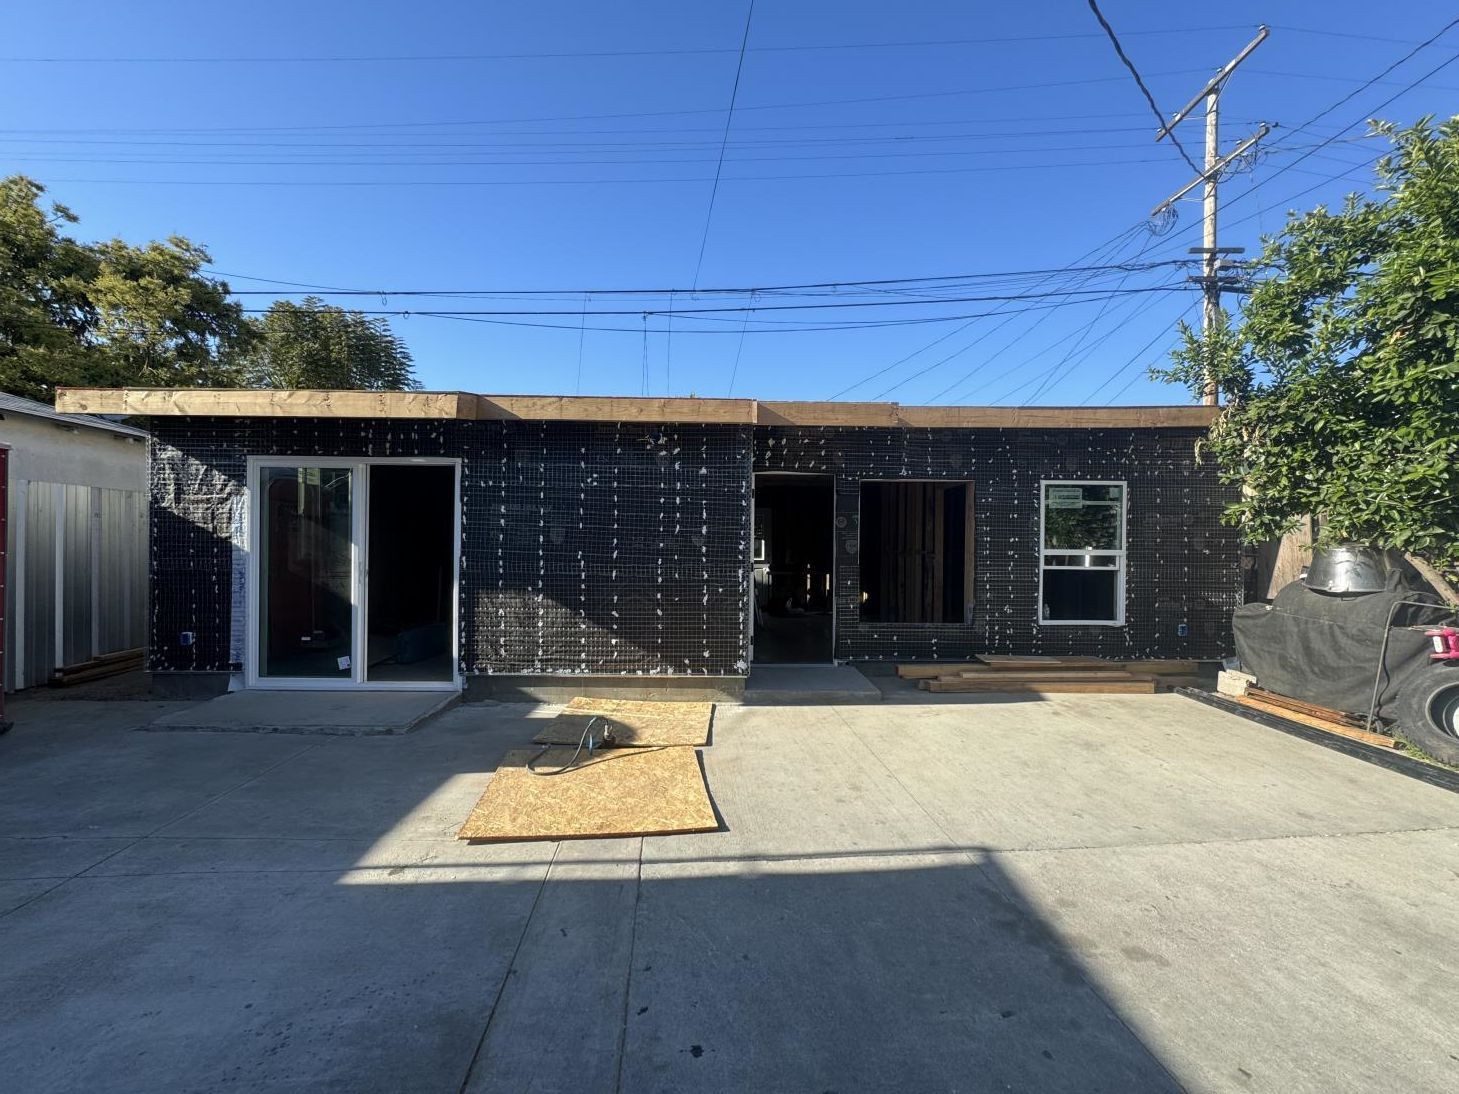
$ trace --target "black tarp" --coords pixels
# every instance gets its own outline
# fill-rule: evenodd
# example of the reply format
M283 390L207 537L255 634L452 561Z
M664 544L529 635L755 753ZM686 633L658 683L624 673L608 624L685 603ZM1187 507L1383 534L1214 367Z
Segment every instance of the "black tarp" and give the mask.
M1397 608L1389 641L1379 699L1379 712L1389 717L1405 676L1427 663L1430 646L1420 628L1439 624L1453 610L1444 608L1433 594L1415 589L1400 571L1390 573L1385 591L1358 595L1336 595L1316 592L1295 581L1279 591L1270 605L1255 602L1236 609L1233 616L1234 643L1244 670L1255 675L1261 688L1342 711L1367 712L1386 621L1397 600L1421 600L1439 607L1405 606Z

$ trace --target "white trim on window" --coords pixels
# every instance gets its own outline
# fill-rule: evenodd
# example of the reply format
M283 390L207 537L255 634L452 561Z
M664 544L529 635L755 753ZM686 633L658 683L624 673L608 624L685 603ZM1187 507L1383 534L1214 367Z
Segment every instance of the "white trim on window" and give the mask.
M1121 480L1039 480L1039 546L1038 622L1039 626L1110 626L1121 627L1125 625L1126 565L1128 525L1128 483ZM1119 549L1090 549L1048 548L1045 539L1045 519L1047 508L1047 490L1048 486L1112 486L1120 488L1119 513ZM1044 575L1047 570L1082 570L1115 574L1115 619L1045 619ZM1049 564L1049 556L1079 556L1091 561L1115 559L1115 566Z

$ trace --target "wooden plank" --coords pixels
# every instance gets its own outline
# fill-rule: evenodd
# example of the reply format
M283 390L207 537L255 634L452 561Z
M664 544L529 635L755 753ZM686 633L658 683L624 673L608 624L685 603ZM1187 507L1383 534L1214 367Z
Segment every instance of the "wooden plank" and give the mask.
M1042 667L1055 667L1066 668L1087 667L1093 669L1105 667L1115 667L1114 663L1099 658L1086 656L1002 655L980 655L976 661L968 663L970 667L981 666L994 671L1015 670Z
M202 389L131 389L64 388L57 391L56 408L69 413L114 414L153 416L288 417L469 419L476 417L477 396L457 392L385 392L302 389L292 390Z
M1259 584L1257 594L1264 599L1271 599L1283 588L1298 578L1302 570L1311 560L1311 545L1314 537L1312 517L1302 517L1296 528L1278 541L1275 556L1271 562L1271 570Z
M902 407L895 403L867 402L768 401L744 399L505 395L452 392L398 392L224 389L60 388L55 407L61 412L155 416L414 418L672 422L827 427L932 428L1204 428L1219 410L1200 406L1124 407Z
M920 686L933 693L952 694L1042 693L1047 694L1150 694L1158 690L1154 680L1079 680L1032 682L1004 682L999 679L986 680L954 679L938 679L922 681Z
M1244 694L1257 701L1279 706L1340 724L1358 725L1364 722L1363 717L1280 694L1249 684Z
M1093 407L987 407L943 406L926 407L904 406L897 409L899 425L921 428L1187 428L1205 428L1214 421L1220 409L1206 406Z
M684 397L660 398L577 396L477 395L477 418L492 420L542 420L716 424L753 424L757 418L754 400Z
M693 747L607 749L559 775L539 776L527 770L526 764L539 754L533 750L509 751L458 833L457 839L492 842L666 834L717 830L718 824ZM536 762L539 769L550 771L568 764L573 748L552 748Z
M1060 681L1121 679L1125 680L1136 679L1150 680L1152 677L1119 669L1099 670L1078 670L1041 669L1035 670L987 672L975 668L944 675L938 679L958 679L979 680L993 684L1016 682Z
M1203 666L1210 663L1193 660L1128 660L1107 662L1134 671L1158 675L1167 675L1184 676L1198 674Z
M762 425L799 426L853 426L894 427L899 424L896 403L859 402L775 401L758 401L756 423Z
M1402 747L1394 738L1366 731L1270 703L1255 699L1249 693L1245 696L1231 698L1232 702L1341 736L1379 747L1392 748Z
M974 484L970 481L965 484L964 504L965 508L964 518L965 526L964 559L963 579L964 583L964 617L960 622L971 622L976 601L975 590L975 531Z
M936 663L900 664L895 667L898 678L916 680L931 679L950 674L955 674L959 668L964 666L957 662Z
M946 530L945 526L946 488L945 484L929 484L932 514L932 573L930 597L933 608L932 621L939 623L949 622L944 609L946 550Z

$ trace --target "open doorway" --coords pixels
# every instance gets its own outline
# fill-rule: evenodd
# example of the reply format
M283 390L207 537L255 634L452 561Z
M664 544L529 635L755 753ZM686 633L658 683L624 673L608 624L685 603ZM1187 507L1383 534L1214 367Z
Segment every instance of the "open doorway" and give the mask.
M859 553L861 584L861 620L884 623L965 624L973 599L973 514L971 485L963 482L898 480L894 481L862 481L860 491Z
M753 562L754 627L752 649L756 663L824 663L833 660L832 594L834 479L824 475L763 473L755 475Z
M375 464L369 466L366 643L367 655L366 680L372 682L443 682L453 680L452 630L454 594L455 474L454 466Z

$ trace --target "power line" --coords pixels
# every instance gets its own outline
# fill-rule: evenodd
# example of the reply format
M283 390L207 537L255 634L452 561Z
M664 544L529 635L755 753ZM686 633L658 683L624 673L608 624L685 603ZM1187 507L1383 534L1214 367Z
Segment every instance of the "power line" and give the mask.
M701 272L710 229L738 94L753 16L754 0L749 0L744 28L721 142L706 215L705 223L692 283L696 286Z
M829 303L753 304L744 306L691 308L642 308L589 310L588 314L596 316L639 315L677 316L691 319L714 313L748 313L837 309L859 309L901 307L924 307L934 304L971 303L1053 298L1071 298L1104 293L1108 290L1075 289L1025 293L942 297L913 300L846 301ZM452 309L451 314L495 316L556 316L581 314L580 309ZM1149 293L1185 290L1183 284L1114 290L1125 293ZM373 315L410 314L402 309L356 309L360 314ZM268 309L243 309L252 313Z
M1459 17L1445 24L1441 29L1380 72L1287 134L1289 139L1319 121L1369 88L1455 27L1459 25ZM1335 141L1349 130L1362 123L1361 119L1346 126L1300 155L1297 159L1285 164L1232 201L1238 200L1305 160L1322 148ZM1456 53L1364 114L1369 117L1386 107L1431 77L1459 60L1459 53Z
M313 132L392 128L416 129L564 121L584 121L714 114L722 113L721 107L687 109L537 116L517 118L385 123L380 122L258 127L217 127L174 129L134 129L129 132L241 133L254 132ZM986 94L996 94L1119 82L1123 77L1098 77L1084 79L893 95L784 103L739 105L738 112L924 100ZM1154 74L1158 76L1190 75L1202 69L1183 69ZM57 132L53 129L39 130L8 130L12 132ZM111 130L88 129L81 132L106 132Z
M1172 259L1146 263L1124 263L965 273L899 278L830 281L766 285L688 289L684 287L512 289L382 289L345 288L247 275L209 268L205 271L214 276L295 286L299 288L319 290L319 295L384 297L391 296L465 296L469 295L516 296L612 296L617 295L662 296L693 291L702 296L734 294L743 295L792 292L802 290L830 290L839 294L856 288L878 288L890 286L932 286L979 280L1007 279L1062 274L1120 272L1186 265L1190 260ZM265 290L231 290L231 295L289 295ZM1139 225L1120 235L1125 236L1138 229ZM1094 250L1104 250L1108 243Z
M1130 73L1146 100L1158 123L1164 127L1166 119L1135 65L1125 52L1114 30L1098 7L1096 0L1088 0L1088 5L1111 43L1118 57ZM1198 174L1202 171L1186 151L1172 131L1170 135L1173 144L1191 169Z
M0 57L0 63L67 64L247 64L296 63L467 62L513 60L615 58L631 58L655 56L694 56L733 53L734 49L722 47L682 47L673 49L525 52L462 54L187 56L22 56ZM881 42L827 43L752 47L750 52L779 53L1016 44L1096 38L1091 32L1056 35L1035 35ZM1136 30L1132 35L1153 36L1215 32L1242 28L1238 25Z
M51 177L49 183L115 185L237 187L433 187L625 185L677 185L714 181L708 176L689 177L552 179L527 179L287 180L272 179L243 180L101 178ZM742 183L811 180L970 174L990 172L1110 167L1162 163L1164 159L1141 158L1035 164L1009 164L958 168L924 168L900 170L733 176L723 180Z
M974 339L967 345L885 389L875 397L881 398L914 380L926 375L981 343L1012 321L1011 317ZM1015 343L1010 341L992 354L985 357L966 372L955 384L960 385L995 361ZM1075 286L1087 285L1092 278L1087 275L1070 282ZM1042 316L1024 333L1024 337L1037 328L1046 316ZM1100 305L1100 315L1112 297L1103 296ZM1114 291L1118 292L1129 276L1127 272ZM944 389L928 401L934 402L949 389ZM1126 241L1122 241L1115 248L1122 247Z
M1163 327L1153 338L1137 351L1125 365L1111 374L1093 390L1086 395L1079 405L1086 405L1107 386L1125 372L1139 363L1140 359L1161 339L1170 335L1170 327ZM1185 319L1197 305L1193 301L1176 319L1177 324ZM1128 385L1111 398L1113 399L1127 390Z
M894 362L875 371L835 393L831 398L836 399L896 368L964 330L974 324L970 322L961 327L946 333ZM1074 261L1078 263L1119 245L1140 229L1140 224L1120 233L1112 239L1098 245ZM1047 275L1092 269L1109 270L1109 266L1081 267L1077 265L1060 269L1035 271ZM959 355L955 353L944 358L932 367L939 366ZM984 334L962 349L969 349L988 334ZM925 370L907 379L912 379L930 370ZM999 324L994 331L1007 324Z
M938 392L933 401L940 400L955 389L959 389L973 377L995 361L1019 342L1026 339L1049 318L1048 313L1037 317L1018 339L1011 340L968 370L956 381ZM1137 224L1119 235L1106 247L1111 257L1121 251L1146 230L1144 224ZM1026 360L1026 364L1067 341L1078 334L1077 328L1043 348ZM1149 244L1142 244L1142 251Z

